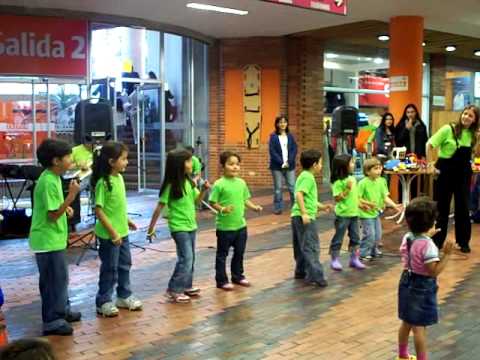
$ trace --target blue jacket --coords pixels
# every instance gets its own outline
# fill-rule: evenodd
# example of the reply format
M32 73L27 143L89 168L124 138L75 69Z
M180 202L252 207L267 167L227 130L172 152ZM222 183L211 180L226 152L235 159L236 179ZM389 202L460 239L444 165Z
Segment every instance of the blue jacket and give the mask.
M269 169L274 170L282 170L283 159L281 147L278 135L275 133L271 133L269 143L270 165ZM288 170L294 170L295 166L297 150L297 145L293 136L291 133L287 133L288 141Z

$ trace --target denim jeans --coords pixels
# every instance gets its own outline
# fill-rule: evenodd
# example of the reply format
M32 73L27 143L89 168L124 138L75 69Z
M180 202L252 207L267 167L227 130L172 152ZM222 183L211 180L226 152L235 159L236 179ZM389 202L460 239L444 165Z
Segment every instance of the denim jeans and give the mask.
M100 307L107 302L111 302L114 289L116 284L117 298L127 299L132 293L130 285L130 271L132 263L128 236L122 239L121 245L117 246L109 239L99 239L100 244L99 249L99 255L101 262L99 280L99 289L96 298L96 306Z
M35 254L37 264L39 271L39 286L42 304L42 311L43 331L49 331L54 330L66 324L65 317L69 314L70 308L68 297L68 267L66 259L66 250L38 253Z
M285 170L272 170L273 181L274 185L274 210L279 211L283 210L283 199L282 178L285 178L286 185L290 195L290 207L294 205L295 199L294 195L295 181L295 171L293 170L283 169Z
M362 231L362 236L360 244L360 256L363 257L370 255L371 256L376 256L376 248L382 236L382 229L380 216L375 217L377 218L360 219Z
M245 227L241 229L233 231L226 231L218 230L216 231L217 239L217 246L215 266L216 274L216 282L218 287L228 283L228 278L226 272L226 261L230 247L233 247L234 253L231 262L231 277L233 282L237 282L244 279L243 259L247 240L247 228Z
M349 243L349 251L355 251L360 244L359 230L358 217L346 217L336 216L335 223L335 233L331 241L329 254L330 253L333 258L339 256L345 234L348 229Z
M192 288L195 257L195 252L196 230L188 232L173 232L171 233L176 245L177 257L177 261L174 272L171 277L168 286L168 290L177 293L182 293L187 289Z
M317 282L324 279L324 274L323 267L319 260L320 250L319 239L316 226L316 222L313 220L308 224L303 224L302 217L298 216L291 217L291 219L293 238L293 243L294 257L296 262L295 275L298 278L304 278L309 282Z

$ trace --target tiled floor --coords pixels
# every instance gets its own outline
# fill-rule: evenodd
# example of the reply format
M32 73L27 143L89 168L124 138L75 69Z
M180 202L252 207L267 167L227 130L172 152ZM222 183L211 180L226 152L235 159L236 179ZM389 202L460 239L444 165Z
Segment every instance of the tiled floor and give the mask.
M362 272L347 269L341 273L328 273L330 285L324 289L308 286L292 278L293 266L289 220L288 214L277 216L271 214L271 195L261 190L254 200L266 206L263 214L249 214L248 224L249 236L245 265L246 274L253 284L252 288L240 288L228 293L216 289L214 279L215 236L212 216L206 211L201 212L195 275L195 285L202 287L202 296L188 305L169 304L164 297L166 285L175 263L175 250L163 220L159 225L160 240L153 244L145 243L145 231L139 231L131 236L131 241L149 249L133 248L132 284L135 294L144 301L144 311L138 312L121 311L119 318L105 319L96 316L94 302L97 285L99 260L90 249L79 266L74 265L80 253L80 248L69 249L71 304L83 312L83 322L76 324L74 337L49 337L60 359L344 359L391 359L395 357L396 333L399 323L396 317L396 286L401 269L396 251L404 228L384 220L386 255ZM480 329L478 301L478 289L480 285L480 247L478 243L478 226L474 225L473 253L467 257L456 253L440 281L441 323L430 328L431 359L477 359L480 352ZM25 240L0 241L0 281L8 302L4 307L10 339L41 334L40 305L37 268ZM134 218L142 228L146 226L155 203L156 194L130 197L130 210L143 215ZM322 251L322 262L327 259L327 248L333 232L333 215L324 215L318 221Z

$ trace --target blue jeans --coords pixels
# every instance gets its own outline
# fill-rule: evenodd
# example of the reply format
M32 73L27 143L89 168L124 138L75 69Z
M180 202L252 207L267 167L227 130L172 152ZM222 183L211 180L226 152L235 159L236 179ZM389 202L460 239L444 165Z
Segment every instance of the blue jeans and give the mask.
M101 262L99 280L99 289L96 298L96 306L100 307L107 302L111 302L114 289L116 284L117 298L127 299L132 293L130 285L130 270L132 263L128 236L122 239L121 245L117 246L109 239L103 239L99 238L99 255Z
M274 185L274 211L279 211L283 210L283 199L282 178L285 178L286 185L290 195L290 207L294 205L295 199L294 195L295 179L295 171L293 170L283 169L285 170L272 170L273 181Z
M300 216L295 216L291 218L293 238L293 243L294 257L296 262L295 275L296 278L304 278L308 282L317 282L325 279L324 274L323 267L319 260L320 250L319 239L316 226L316 222L313 220L308 224L303 224L302 217Z
M188 232L173 232L171 233L176 245L177 257L177 261L174 272L171 277L168 286L168 290L177 293L182 293L187 289L192 288L195 257L195 252L196 230Z
M349 243L349 251L353 252L357 249L360 243L358 217L346 217L336 216L335 223L335 233L331 241L329 252L333 258L339 256L345 234L348 229Z
M226 273L226 261L230 247L233 247L234 251L231 261L231 274L232 282L237 282L245 278L244 275L243 260L247 239L247 228L246 227L233 231L226 231L218 230L216 231L217 239L217 246L215 266L216 274L216 280L217 286L222 286L228 282L228 277Z
M363 257L370 255L371 256L376 256L376 248L382 236L382 231L381 220L380 216L375 217L377 218L360 219L362 231L362 236L360 244L360 256Z
M68 273L68 267L66 259L66 250L41 253L35 254L37 264L39 271L39 286L42 304L42 311L43 331L49 331L54 330L66 324L65 318L70 311L70 307L68 297L68 284L69 280Z

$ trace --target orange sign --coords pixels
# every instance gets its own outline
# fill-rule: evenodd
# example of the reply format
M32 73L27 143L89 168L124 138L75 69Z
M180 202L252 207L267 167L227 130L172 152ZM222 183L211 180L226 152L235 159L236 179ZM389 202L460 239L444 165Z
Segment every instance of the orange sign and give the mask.
M15 16L10 15L0 15L0 74L19 75L87 77L88 47L88 22L83 20L68 20L52 17Z

